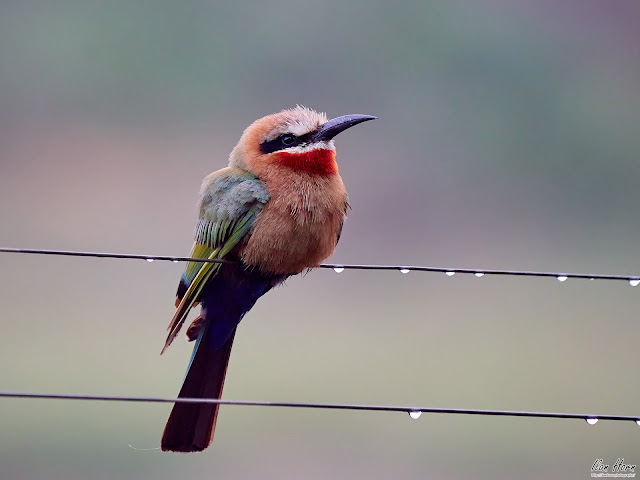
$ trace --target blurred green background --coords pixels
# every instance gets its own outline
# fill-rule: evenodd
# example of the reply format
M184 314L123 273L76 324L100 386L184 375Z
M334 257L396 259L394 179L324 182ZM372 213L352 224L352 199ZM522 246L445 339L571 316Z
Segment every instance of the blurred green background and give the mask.
M0 242L2 246L180 255L189 253L196 216L195 203L202 176L223 167L242 130L256 118L301 103L334 116L360 112L380 117L337 138L338 160L353 206L333 261L640 274L638 203L640 179L640 5L636 0L386 2L378 0L237 2L98 1L4 1L0 6ZM237 336L224 395L229 399L370 403L461 408L516 409L640 415L638 290L623 282L456 276L437 274L321 270L289 281L262 299L244 321ZM640 427L626 423L430 415L412 421L407 414L222 407L214 446L201 455L160 454L157 448L170 405L0 399L0 479L338 478L405 479L587 478L595 458L640 463ZM0 259L0 391L174 396L177 392L192 348L182 338L161 358L159 354L173 310L174 291L183 266L170 263L1 254Z

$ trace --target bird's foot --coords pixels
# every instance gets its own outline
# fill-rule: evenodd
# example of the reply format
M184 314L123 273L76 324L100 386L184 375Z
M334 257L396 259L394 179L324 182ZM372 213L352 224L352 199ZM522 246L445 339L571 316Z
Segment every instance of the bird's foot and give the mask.
M197 316L188 328L186 334L188 341L193 341L197 339L204 320L202 316Z

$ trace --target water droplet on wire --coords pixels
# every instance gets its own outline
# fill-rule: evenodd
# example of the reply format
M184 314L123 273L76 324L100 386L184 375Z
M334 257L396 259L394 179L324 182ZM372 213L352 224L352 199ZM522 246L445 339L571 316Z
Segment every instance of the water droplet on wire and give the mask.
M638 286L640 283L640 279L630 279L629 282L630 285L634 287Z
M174 263L179 263L179 260L175 259L171 261Z
M476 271L475 276L479 278L484 276L485 274L482 272L477 272Z
M333 268L336 273L342 273L344 271L344 267L335 267Z
M561 275L562 276L558 276L557 279L558 281L563 282L567 280L568 278L567 276Z
M406 274L410 272L410 269L406 268L402 268L401 270L400 268L400 272L404 274Z
M445 272L447 276L451 276L455 275L456 272L452 271L448 271L446 272Z
M413 419L418 419L422 414L422 412L418 410L413 410L408 412L409 416Z
M592 417L588 417L590 418L586 418L586 422L590 425L594 425L598 422L598 418Z
M636 422L637 425L640 426L640 419L637 419Z
M154 261L154 259L152 258L147 258L146 261L150 263Z

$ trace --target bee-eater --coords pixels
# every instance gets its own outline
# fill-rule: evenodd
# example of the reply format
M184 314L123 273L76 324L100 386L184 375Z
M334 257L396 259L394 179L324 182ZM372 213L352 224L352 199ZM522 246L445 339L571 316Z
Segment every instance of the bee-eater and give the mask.
M260 118L248 127L231 153L229 166L205 176L198 201L199 215L191 257L225 261L221 263L189 262L178 286L175 314L168 328L169 332L163 352L175 338L191 308L199 303L202 311L186 332L189 340L197 340L179 396L183 398L220 398L232 345L237 325L260 297L288 277L317 266L333 252L339 239L348 206L346 190L338 171L333 138L345 129L376 117L365 115L346 115L327 121L326 115L304 107L298 107ZM163 433L161 445L163 451L191 452L204 450L212 442L218 410L218 404L175 403Z

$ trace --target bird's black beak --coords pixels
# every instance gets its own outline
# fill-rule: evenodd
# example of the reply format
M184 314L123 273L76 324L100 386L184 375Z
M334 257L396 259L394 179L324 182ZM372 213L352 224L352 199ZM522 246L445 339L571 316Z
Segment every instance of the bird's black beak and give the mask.
M314 142L325 141L329 141L341 132L353 126L363 122L376 119L378 117L367 115L346 115L334 118L325 123L313 134L312 141Z

